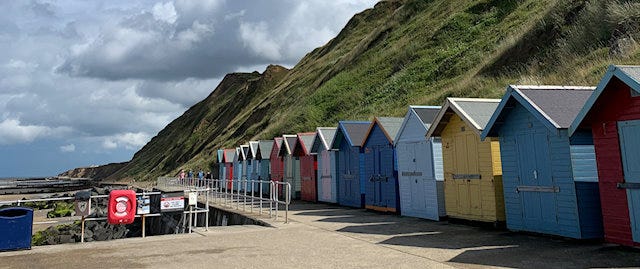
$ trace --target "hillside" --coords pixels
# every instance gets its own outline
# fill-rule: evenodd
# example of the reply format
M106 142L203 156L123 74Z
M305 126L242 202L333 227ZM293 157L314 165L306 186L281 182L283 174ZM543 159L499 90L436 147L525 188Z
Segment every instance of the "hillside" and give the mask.
M500 97L508 84L556 84L595 85L609 64L639 64L640 54L635 39L639 39L640 4L622 1L487 0L482 1L442 0L407 0L403 1L380 1L375 7L356 14L333 40L309 53L291 70L271 65L264 73L228 74L208 98L195 105L165 128L135 155L131 161L107 178L115 180L120 179L149 180L161 175L174 174L181 168L206 167L212 165L215 149L243 144L250 139L269 139L277 135L313 130L317 126L331 126L341 119L368 119L375 115L402 116L409 104L440 104L447 96L486 97Z

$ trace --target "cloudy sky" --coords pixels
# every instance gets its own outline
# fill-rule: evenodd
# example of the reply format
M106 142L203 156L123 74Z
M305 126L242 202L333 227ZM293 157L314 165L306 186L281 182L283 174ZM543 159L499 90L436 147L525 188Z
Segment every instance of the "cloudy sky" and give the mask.
M175 0L171 1L123 0L97 1L71 0L26 0L22 1L0 1L0 75L0 177L21 176L49 176L76 167L126 161L168 123L211 92L227 72L263 70L269 63L276 63L291 67L306 53L331 40L354 14L374 5L377 0L263 0Z

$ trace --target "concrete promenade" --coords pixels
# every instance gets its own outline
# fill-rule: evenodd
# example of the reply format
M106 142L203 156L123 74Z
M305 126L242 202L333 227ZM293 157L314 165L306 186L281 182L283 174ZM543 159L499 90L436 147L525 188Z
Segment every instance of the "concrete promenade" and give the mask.
M582 268L599 267L640 268L640 251L594 242L585 242L508 232L476 227L381 214L354 209L318 204L297 203L292 207L290 224L271 221L273 227L247 226L212 227L208 231L191 234L158 236L143 238L133 238L103 242L38 247L25 251L0 253L0 268L346 268L476 268L499 267L524 268Z

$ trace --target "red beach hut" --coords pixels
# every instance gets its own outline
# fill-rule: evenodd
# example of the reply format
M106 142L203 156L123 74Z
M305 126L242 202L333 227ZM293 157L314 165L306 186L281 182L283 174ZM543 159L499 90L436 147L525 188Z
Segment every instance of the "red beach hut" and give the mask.
M223 160L225 167L226 172L225 177L223 179L227 180L226 187L227 189L231 189L232 185L233 175L233 165L236 152L236 149L225 149L224 152L223 156ZM225 186L225 183L221 185Z
M270 168L271 172L270 173L271 181L282 182L284 175L284 162L283 157L279 156L279 153L283 143L283 137L275 137L273 141L273 145L272 149L270 153ZM282 196L282 190L281 185L278 188L279 197Z
M294 149L293 155L300 158L301 193L301 200L313 202L317 202L317 184L316 180L317 170L317 155L311 155L311 149L316 133L314 132L309 132L307 133L298 133L297 138L298 140Z
M591 129L595 148L598 171L600 195L605 236L605 241L631 246L640 246L640 153L640 97L640 66L610 66L607 72L583 108L569 128L569 135L579 131Z

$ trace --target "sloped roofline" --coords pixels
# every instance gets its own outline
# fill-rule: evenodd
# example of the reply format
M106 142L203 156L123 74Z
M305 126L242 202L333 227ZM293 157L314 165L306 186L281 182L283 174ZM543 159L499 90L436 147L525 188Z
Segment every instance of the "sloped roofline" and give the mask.
M363 145L359 144L358 145L354 144L349 135L344 128L344 124L370 124L370 122L368 121L339 121L338 128L336 132L336 137L340 131L346 139L350 146L357 146L361 147ZM333 141L332 142L332 146L329 148L335 149L335 136Z
M615 77L619 79L627 85L633 90L640 93L640 82L636 80L621 69L625 67L637 67L639 66L617 65L610 65L607 70L604 76L600 81L598 85L594 91L576 117L570 126L568 130L568 135L570 136L574 134L578 129L580 125L606 88L610 81Z
M249 144L249 154L247 157L247 159L256 159L257 150L259 143L259 141L250 141Z
M294 146L294 150L299 144L303 151L304 155L308 155L312 154L310 152L311 148L307 149L307 147L303 142L301 138L301 136L309 136L313 135L315 138L316 133L314 132L305 132L303 133L297 133L296 136L296 145ZM313 143L313 141L310 142Z
M549 129L549 131L555 131L562 128L559 124L546 113L534 102L525 94L520 90L593 90L595 87L579 86L565 86L543 85L509 85L495 112L492 115L486 126L480 135L481 140L483 140L491 134L493 133L495 124L496 126L497 121L505 108L506 108L507 104L512 98L522 105L527 111L533 115Z
M280 148L279 155L280 156L291 155L293 150L289 144L287 139L286 139L287 137L292 138L296 137L296 142L297 140L297 135L286 135L286 134L282 136L283 140L282 145L284 145Z
M376 124L380 126L380 128L383 132L385 136L391 144L394 144L394 138L391 138L387 131L382 124L380 124L379 118L380 117L376 116L373 121L372 120L367 131L365 135L361 144L361 146L364 146L366 143L373 129Z
M483 127L477 123L463 110L460 107L457 103L458 101L473 102L500 102L500 99L493 99L471 98L460 98L448 97L440 110L437 115L425 136L428 138L434 136L438 136L441 134L434 134L435 130L437 129L446 113L450 110L457 114L466 124L474 128L474 132L476 132L479 136Z
M318 152L313 150L317 139L320 139L320 142L325 149L331 149L331 145L333 144L333 140L335 137L336 132L337 134L338 127L320 127L316 128L316 135L313 139L313 141L311 144L311 154L318 154ZM331 142L327 142L327 139L324 134L323 130L333 130L335 131L333 135L333 137L331 137Z
M441 106L436 106L414 105L409 105L408 111L405 115L405 117L401 126L394 140L394 146L397 145L398 140L406 127L407 123L408 125L409 116L412 114L416 117L423 123L422 126L425 131L425 135L427 133L428 129L424 124L425 124L415 110L415 108L426 108L441 109Z

